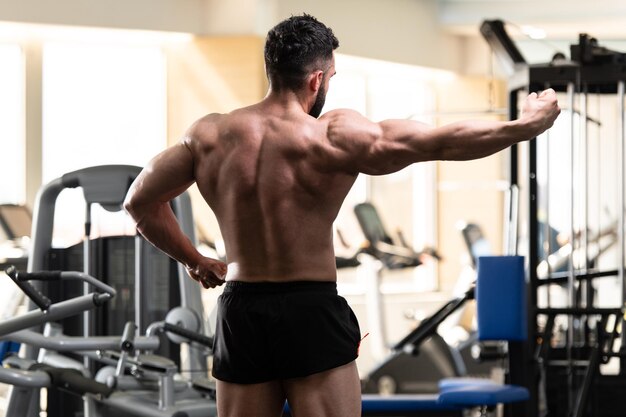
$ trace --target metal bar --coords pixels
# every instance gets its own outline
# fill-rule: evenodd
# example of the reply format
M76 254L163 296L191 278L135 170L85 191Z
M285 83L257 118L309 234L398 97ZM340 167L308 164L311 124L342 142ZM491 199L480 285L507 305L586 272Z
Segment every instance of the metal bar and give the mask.
M576 280L590 280L598 278L613 277L618 276L618 270L612 270L600 271L592 270L591 272L585 271L577 272L576 271L574 275ZM550 277L544 278L539 281L538 285L547 285L565 283L569 278L569 272L559 272L557 273L553 273Z
M45 313L39 310L32 310L20 316L3 321L0 325L0 335L2 335L42 324L47 322L61 319L95 307L94 298L94 294L88 294L69 300L53 304L49 308Z
M624 151L625 147L623 142L626 140L625 129L626 129L624 109L625 82L622 80L618 82L617 94L618 96L618 105L620 114L619 125L618 152L618 234L619 260L618 275L619 279L622 284L622 306L626 305L626 282L624 281L625 249L624 229L625 219L625 196L624 192L625 178L625 173L624 164L625 160ZM620 374L626 374L626 361L620 362ZM626 346L626 332L622 332L622 346ZM626 321L622 320L622 329L626 325Z
M42 371L34 371L15 369L0 367L0 382L14 386L23 387L33 387L35 388L50 387L51 383L50 375Z
M550 143L551 145L550 137L550 133L549 129L546 133L545 148L546 155L545 156L545 162L544 166L545 172L545 190L543 194L544 199L543 203L545 214L543 229L543 238L542 246L544 258L547 261L555 248L552 248L551 230L550 221ZM547 307L551 306L550 289L546 289L546 295ZM550 275L552 271L550 262L546 262L548 271L548 275Z
M143 288L142 287L142 267L143 245L143 237L137 232L134 241L134 270L135 312L134 320L139 333L143 333L145 329L144 330L143 316L142 312L144 303L142 301Z
M121 342L120 336L93 336L87 339L80 336L69 336L65 335L45 336L37 332L26 330L22 330L0 336L0 340L12 340L21 343L31 344L41 348L62 352L92 351L103 350L118 350ZM134 345L137 350L155 350L159 348L160 341L158 336L139 336L134 339Z
M90 269L91 265L90 252L91 216L91 203L86 201L85 226L85 234L83 242L83 273L90 276ZM83 337L88 338L92 335L92 315L91 311L87 310L83 312ZM83 361L85 368L92 371L94 364L90 359L85 357ZM83 282L83 295L89 294L90 290L88 282Z
M600 357L600 346L596 345L592 350L589 362L582 386L578 394L573 413L574 417L584 417L585 413L591 385L599 369Z
M575 161L574 116L575 87L573 81L567 84L567 92L570 111L569 115L570 135L570 212L570 244L572 249L569 255L568 272L569 270L568 291L568 295L570 307L574 307L576 303L574 272L575 268L573 255L576 249L575 234L576 236L575 225L575 189L576 185L575 180L577 174ZM568 330L568 342L573 344L573 327Z
M579 217L580 251L583 257L581 268L585 271L591 267L589 253L589 220L588 216L589 210L589 189L588 185L589 171L588 157L589 153L588 138L588 129L587 116L588 112L587 91L587 87L585 83L581 87L579 104L580 108L579 127L579 156L578 160L581 165L579 171L579 183L578 190L580 190L579 203L580 210ZM592 306L593 302L593 288L591 279L579 284L580 292L580 304L586 306ZM583 322L583 326L580 331L583 340L587 340L590 333L589 318Z
M574 192L576 175L575 166L574 133L574 82L567 82L567 96L568 106L570 110L569 115L569 127L570 173L569 196L569 207L570 223L569 238L572 249L568 257L568 267L567 292L568 304L570 308L576 307L576 296L574 276L574 254L576 246L574 222L575 214L574 210L575 204ZM566 381L567 385L567 396L568 410L572 409L575 396L573 393L574 387L574 358L572 348L574 345L574 317L569 314L567 318L566 357L568 362L567 377Z
M553 368L560 367L569 367L570 365L575 367L576 368L585 368L589 366L590 361L588 360L575 360L570 363L570 361L568 360L550 360L545 362L546 366L555 367Z
M503 239L503 254L508 255L517 255L517 241L519 218L519 187L516 185L510 185L506 192L505 199L505 213L504 217L505 221Z
M538 212L537 165L537 141L535 137L529 141L528 146L528 249L529 266L528 270L529 280L528 298L527 302L529 315L528 326L528 340L537 340L537 316L530 313L537 305L538 299L537 295L538 285L537 267L539 263L538 248L538 221L537 216ZM521 402L512 405L512 417L526 417L539 414L539 387L535 375L536 370L532 366L534 352L529 344L509 343L510 355L510 367L511 383L524 385L529 389L530 397L528 404Z
M474 298L474 291L470 290L462 297L450 301L443 306L432 315L420 323L420 325L392 347L394 351L404 350L407 345L411 345L411 348L418 346L427 338L434 333L442 322L459 308L465 304L465 302Z
M518 146L519 145L515 144L510 147L510 185L518 185ZM514 90L509 92L509 120L516 120L518 116L518 102L517 104L518 96L518 90Z
M588 213L589 200L588 187L588 145L587 112L588 114L587 92L585 86L585 91L581 91L580 98L581 115L579 119L579 123L582 127L580 130L580 150L582 154L580 160L583 166L580 171L582 185L578 188L582 191L581 200L582 200L580 217L582 224L580 226L582 251L584 254L584 263L583 270L589 268L588 262L589 258L588 245L588 228L589 224Z
M510 147L509 154L509 203L507 209L508 220L509 222L505 231L506 234L504 240L505 246L505 253L512 255L518 254L517 240L519 220L519 210L518 203L519 195L518 172L518 145L515 144ZM513 120L517 119L518 107L518 90L513 90L509 92L509 120Z
M579 308L539 308L534 311L538 314L542 314L547 315L551 314L556 315L616 315L621 316L623 311L619 308L591 308L587 307L583 308L577 307Z

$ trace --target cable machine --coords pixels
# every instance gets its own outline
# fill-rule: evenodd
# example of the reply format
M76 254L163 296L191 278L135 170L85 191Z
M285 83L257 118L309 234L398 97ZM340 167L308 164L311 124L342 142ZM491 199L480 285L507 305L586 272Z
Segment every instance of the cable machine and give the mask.
M509 71L509 107L511 120L518 118L518 100L527 93L552 88L558 93L562 112L554 127L540 139L513 146L510 152L510 182L519 187L524 241L518 241L517 251L527 257L527 284L529 308L529 340L537 343L510 345L511 367L510 382L528 387L531 393L530 401L512 407L510 415L517 417L544 416L554 417L611 416L620 414L619 395L626 387L625 341L623 310L626 303L624 220L625 198L624 142L626 135L624 100L626 79L626 54L599 47L597 40L585 34L579 35L578 44L571 45L569 60L559 53L547 64L529 65L507 33L503 21L483 21L480 30L495 54Z

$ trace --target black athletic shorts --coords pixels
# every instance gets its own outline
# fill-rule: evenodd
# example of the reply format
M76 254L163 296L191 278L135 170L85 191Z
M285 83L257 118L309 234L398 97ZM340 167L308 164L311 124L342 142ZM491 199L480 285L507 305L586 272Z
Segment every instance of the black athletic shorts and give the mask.
M361 338L359 326L356 317L344 298L338 295L335 282L319 282L305 281L281 283L255 283L232 281L226 283L224 291L218 300L217 326L214 338L212 374L216 379L232 383L249 384L307 376L349 363L356 359Z

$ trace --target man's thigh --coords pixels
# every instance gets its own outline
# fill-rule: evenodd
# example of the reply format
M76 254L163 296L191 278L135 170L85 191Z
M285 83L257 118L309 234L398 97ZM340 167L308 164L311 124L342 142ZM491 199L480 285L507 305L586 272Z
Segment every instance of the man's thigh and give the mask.
M361 417L361 388L356 363L352 362L349 364L302 378L296 378L282 381L294 417Z
M235 384L217 380L217 401L218 417L280 417L283 409L286 397L280 382L274 381L256 384Z

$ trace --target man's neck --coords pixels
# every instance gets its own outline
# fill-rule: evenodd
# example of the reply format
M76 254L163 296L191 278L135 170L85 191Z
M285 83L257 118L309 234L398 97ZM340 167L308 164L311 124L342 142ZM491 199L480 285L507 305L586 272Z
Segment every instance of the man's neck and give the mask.
M295 111L302 111L308 114L314 100L302 92L299 92L288 89L283 89L278 91L274 90L270 87L266 96L263 101L265 103L269 105L276 105L287 109L291 109Z

